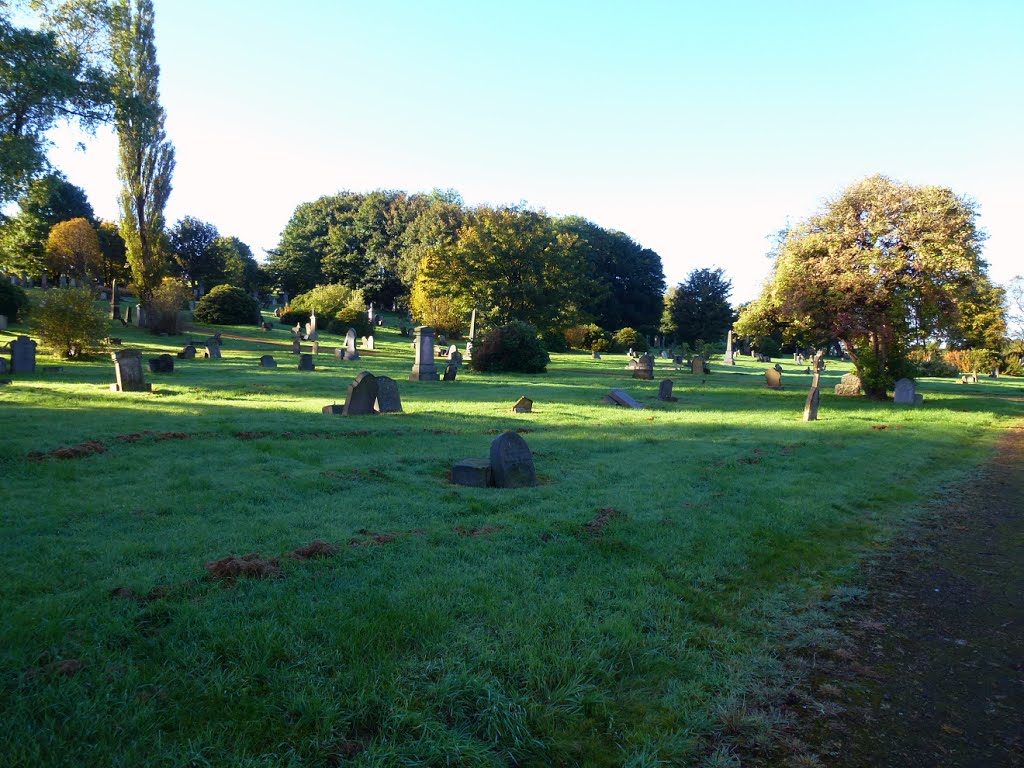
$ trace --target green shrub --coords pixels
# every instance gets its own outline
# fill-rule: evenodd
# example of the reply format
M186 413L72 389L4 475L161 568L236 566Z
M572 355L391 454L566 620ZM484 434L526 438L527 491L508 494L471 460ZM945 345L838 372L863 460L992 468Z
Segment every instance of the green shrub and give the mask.
M484 334L478 344L474 345L471 366L474 370L484 372L505 372L542 373L546 371L547 354L538 337L536 328L526 323L514 322L507 325L491 329Z
M570 349L566 339L565 333L561 331L549 331L541 334L541 341L544 348L549 352L566 352Z
M341 310L352 307L362 311L365 316L366 308L361 291L354 290L340 283L335 283L316 286L305 293L295 296L289 304L289 308L296 310L304 310L307 314L315 312L319 320L325 321L335 317ZM303 322L308 322L308 317Z
M373 328L365 311L356 307L347 307L337 312L328 324L327 329L330 333L345 335L350 327L355 330L357 337L364 337L373 333Z
M0 278L0 315L5 315L10 323L18 322L19 318L23 320L28 311L30 304L28 297L24 290L12 284L7 279Z
M52 289L45 292L32 312L33 326L45 345L64 358L79 357L87 347L97 346L100 339L107 335L108 322L105 312L96 306L93 291L88 288Z
M630 327L626 327L616 332L613 336L612 343L613 348L617 351L624 352L631 348L636 352L640 353L648 351L649 346L645 338L636 330Z
M163 283L156 288L146 308L146 327L153 334L165 333L175 335L181 332L181 310L185 308L190 295L188 288L180 281L166 278Z
M291 328L297 323L303 326L311 319L311 312L308 310L298 309L289 304L283 308L278 322Z
M594 350L594 342L600 339L604 339L610 344L610 336L596 324L584 324L575 326L566 330L564 334L566 342L571 349L601 351L605 350Z
M234 286L226 285L215 286L211 291L201 298L193 315L195 320L206 324L231 325L250 324L255 323L259 309L257 302L242 289Z

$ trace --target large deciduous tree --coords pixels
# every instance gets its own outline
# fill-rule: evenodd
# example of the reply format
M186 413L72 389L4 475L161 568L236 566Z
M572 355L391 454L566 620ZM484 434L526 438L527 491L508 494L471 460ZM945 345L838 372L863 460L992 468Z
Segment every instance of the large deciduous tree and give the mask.
M53 276L65 275L85 280L102 276L102 257L99 240L96 230L89 221L83 217L57 223L51 230L47 242L47 253L49 264L48 273Z
M796 322L840 339L854 361L868 396L883 400L895 380L907 372L907 350L914 341L984 335L990 331L972 327L993 298L981 249L984 237L977 226L976 204L944 187L902 184L879 175L856 182L826 204L822 211L790 229L781 240L775 257L774 274L760 301L760 309L770 308L782 322Z
M729 302L732 286L721 268L710 269L702 268L691 271L685 280L666 295L662 325L663 332L679 341L694 345L699 341L711 343L725 337L735 318L735 314Z
M208 290L223 279L223 272L219 251L215 246L220 234L215 226L191 216L186 216L177 222L168 233L168 244L172 262L170 266L170 271L189 285L193 289L197 289L202 282Z
M134 281L143 299L148 301L159 284L166 268L164 236L164 209L171 190L171 178L175 164L173 147L167 138L164 126L165 114L159 100L159 67L157 63L154 36L154 16L152 0L114 0L111 22L111 52L113 67L114 122L118 138L120 161L118 171L122 184L120 200L121 219L120 224Z

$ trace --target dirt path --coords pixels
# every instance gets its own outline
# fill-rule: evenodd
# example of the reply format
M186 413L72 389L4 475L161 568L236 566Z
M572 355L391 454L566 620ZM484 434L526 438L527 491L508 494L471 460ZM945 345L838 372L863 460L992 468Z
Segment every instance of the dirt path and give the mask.
M938 502L934 511L889 552L873 561L866 574L867 595L842 614L839 626L852 641L851 652L838 654L838 659L818 664L798 720L812 758L781 758L775 765L816 765L844 768L875 766L899 768L998 768L1024 765L1024 423L1018 422L1002 440L993 462Z

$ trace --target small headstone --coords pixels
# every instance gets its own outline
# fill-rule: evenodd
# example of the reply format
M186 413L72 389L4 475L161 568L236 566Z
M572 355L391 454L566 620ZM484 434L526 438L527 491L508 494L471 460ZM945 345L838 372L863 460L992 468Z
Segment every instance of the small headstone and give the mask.
M311 355L319 355L319 341L313 341L310 346L311 346Z
M612 389L601 401L607 404L636 409L642 409L645 407L621 389Z
M694 375L704 375L705 371L704 360L701 356L697 355L691 359L691 373Z
M362 371L349 386L343 411L344 416L372 415L376 413L374 407L377 400L379 389L377 381L373 374L367 371Z
M443 376L443 381L455 381L458 370L458 366L454 364L449 363L446 367Z
M0 357L0 374L4 374L8 373L9 369L9 363L5 357Z
M860 396L862 385L861 379L856 374L848 373L841 378L840 383L836 384L834 388L834 394L841 396Z
M453 354L458 353L458 349L456 345L452 344L448 349L446 354L450 359Z
M601 360L602 358L601 354L597 351L592 351L592 359L597 360Z
M315 370L314 358L312 354L300 354L298 365L298 370L309 371Z
M414 353L414 363L409 377L409 381L437 381L439 378L434 361L434 329L428 325L415 328L413 345Z
M664 379L660 381L658 399L665 402L677 402L678 398L673 395L673 388L674 382L670 379Z
M134 324L138 327L145 327L144 307L141 303L136 305L135 306L135 311Z
M196 347L190 344L184 347L178 354L179 359L195 359L197 352Z
M11 355L11 366L10 370L12 374L34 373L36 369L36 354L37 342L31 339L27 336L18 336L15 341L10 343Z
M174 358L168 354L163 354L157 357L148 358L148 365L151 373L173 373L174 369Z
M370 350L375 350L375 340L372 334L368 336L362 338L362 345L363 349Z
M259 324L263 331L271 331L273 328L273 324L268 321L264 321Z
M782 389L782 377L780 372L773 368L767 370L764 374L766 381L767 388L779 390Z
M263 355L260 357L259 366L268 369L277 369L277 364L273 356L269 355Z
M385 319L383 316L378 316L376 320L376 326L379 327L385 327L386 324Z
M215 343L208 343L205 345L206 351L203 356L210 359L222 359L220 345Z
M916 385L914 380L909 378L903 378L895 382L894 393L894 403L899 404L907 404L914 405L923 402L923 396L916 393Z
M301 354L302 350L301 349L301 338L294 338L292 344L292 351L291 349L292 354Z
M403 410L399 392L397 382L389 377L385 376L376 377L377 387L377 393L376 410L382 413L401 413Z
M508 431L495 438L490 447L490 464L494 485L499 488L515 488L536 486L538 482L532 454L524 439L516 432Z
M667 350L663 349L662 349L659 354L660 359L669 359L669 354Z
M111 385L111 391L120 392L135 392L152 391L152 385L145 382L143 375L140 350L134 349L125 349L110 353L115 365L116 383Z
M343 415L344 405L333 404L322 407L322 413L326 415Z
M353 361L361 359L356 348L356 332L354 328L349 328L346 334L345 343L345 350L344 359L347 361Z
M819 378L818 374L815 374L806 400L803 416L803 421L810 421L817 420L820 397Z
M490 460L479 458L466 458L455 463L452 468L450 478L452 484L470 487L488 487L494 485Z
M776 363L773 367L773 369L779 373L783 373L783 369L779 363Z
M533 401L525 396L521 396L514 404L511 410L516 413L531 413L532 411Z
M463 355L457 348L449 352L449 361L451 365L458 367L463 363Z

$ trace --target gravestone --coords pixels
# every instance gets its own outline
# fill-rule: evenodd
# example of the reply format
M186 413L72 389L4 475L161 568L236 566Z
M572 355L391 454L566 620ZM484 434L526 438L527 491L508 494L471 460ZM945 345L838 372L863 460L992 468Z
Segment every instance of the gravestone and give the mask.
M302 351L301 346L301 339L297 337L293 340L291 354L301 354Z
M605 404L620 406L635 409L642 409L645 407L621 389L612 389L602 400Z
M319 342L314 340L311 344L311 355L319 355Z
M592 351L592 359L597 360L601 360L602 358L601 354L597 351Z
M649 352L645 352L636 362L636 366L633 371L633 378L645 380L653 380L654 376L654 358Z
M729 330L727 334L727 345L725 355L725 364L730 365L735 365L734 355L732 341L732 330Z
M389 377L385 376L376 377L377 387L377 393L376 410L382 413L401 413L403 410L399 392L397 382Z
M469 340L475 340L476 332L477 313L477 309L475 307L471 313L469 336Z
M345 404L343 410L343 416L375 415L376 411L374 407L378 397L379 386L375 376L367 371L362 371L348 387Z
M179 359L195 359L197 352L196 347L190 344L184 347L178 354Z
M450 364L457 367L461 365L463 361L463 357L461 353L457 349L453 349L453 350L449 352L449 360Z
M4 374L8 373L9 369L9 363L5 357L0 357L0 374Z
M205 345L206 351L204 354L204 358L215 359L222 359L220 345L215 343L208 343Z
M516 432L508 431L495 438L490 447L490 464L494 485L499 488L515 488L536 486L538 482L532 454L524 439Z
M465 359L472 359L473 341L469 339L466 343Z
M664 379L660 381L658 399L665 402L677 402L678 398L673 395L673 388L674 382L670 379Z
M511 410L516 413L531 413L532 411L533 401L525 396L521 396L514 404Z
M383 316L379 316L376 320L376 326L379 327L384 327L386 326L386 322L384 317Z
M841 378L840 383L836 384L834 388L834 394L841 396L859 396L861 392L862 383L860 378L856 374L848 373Z
M135 317L134 324L138 327L145 327L145 314L143 305L140 303L135 306Z
M174 369L174 358L168 354L163 354L157 357L148 358L148 365L151 373L173 373Z
M894 403L915 405L923 402L923 395L916 393L916 384L914 380L909 378L903 378L895 382Z
M822 371L825 369L824 356L824 351L819 351L814 355L813 362L813 371Z
M372 334L368 336L362 338L362 345L363 349L370 350L375 350L375 339Z
M694 375L704 375L705 371L704 364L704 359L699 355L693 357L691 361L691 373Z
M803 421L810 421L817 420L820 397L819 379L819 375L815 372L812 382L805 404L803 416Z
M449 363L446 367L443 376L443 381L455 381L457 374L458 370L458 366L454 364Z
M263 321L259 324L263 331L271 331L273 328L273 324L268 321Z
M774 368L772 369L768 369L764 374L766 381L766 387L773 389L780 390L782 389L782 377L780 372Z
M663 349L659 352L659 357L662 359L668 359L671 357L670 356L667 350Z
M317 325L317 318L314 309L311 313L310 319L305 326L305 335L307 340L315 340L318 338Z
M151 384L146 383L144 379L141 362L141 351L136 349L124 349L110 354L115 364L116 383L110 385L111 391L120 392L147 392L152 390Z
M434 362L434 328L427 326L419 326L414 329L415 338L413 343L414 355L414 363L409 377L409 381L437 381L439 377Z
M132 305L128 305L125 311L124 324L134 324L134 311ZM113 315L111 319L115 319Z
M449 346L446 355L450 359L453 354L457 354L458 350L457 345L453 344Z
M10 343L11 355L11 365L10 370L12 374L34 373L36 369L36 354L37 342L31 339L27 336L18 336L15 341Z
M349 328L346 334L344 360L349 361L353 361L361 359L356 348L356 332L354 328Z
M277 364L273 356L269 355L261 355L259 362L259 366L263 368L270 369L277 369Z
M779 363L776 363L773 367L773 369L779 373L783 373L783 369Z
M376 315L373 302L371 302L368 308L367 313L368 320L371 326L375 323Z
M61 289L65 289L68 287L68 283L66 275L62 275L59 276L58 284Z
M6 315L0 314L0 331L6 331L8 327L8 319Z
M324 406L322 409L322 413L326 415L343 415L344 409L344 405L339 405L335 403L330 405Z
M476 458L466 458L455 463L452 468L450 476L450 483L470 487L489 487L494 485L490 459Z
M315 370L314 358L312 354L300 354L298 365L298 370L303 371L310 371Z

